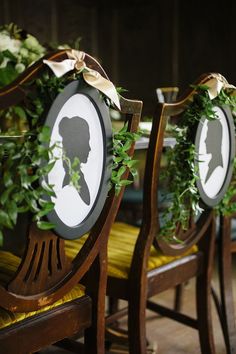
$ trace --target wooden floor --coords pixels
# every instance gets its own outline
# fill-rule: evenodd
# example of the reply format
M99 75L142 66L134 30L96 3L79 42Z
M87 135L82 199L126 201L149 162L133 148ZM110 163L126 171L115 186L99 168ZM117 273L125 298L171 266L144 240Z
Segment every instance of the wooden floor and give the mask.
M149 311L147 311L147 327L148 341L150 342L148 354L200 354L198 335L196 331L166 318L158 318ZM183 304L183 312L194 316L195 312L194 287L194 280L185 285ZM216 348L216 354L224 354L226 353L221 330L215 308L213 303L212 308L214 332L214 336ZM167 305L173 303L173 291L171 290L158 296L158 301ZM40 352L40 354L68 354L68 352L54 347L50 347ZM113 346L109 353L112 354L117 354L128 353L127 348L122 348L117 346ZM217 272L215 272L213 282L214 286L218 291ZM234 281L235 296L236 294L236 278ZM236 257L234 260L234 269L236 272Z

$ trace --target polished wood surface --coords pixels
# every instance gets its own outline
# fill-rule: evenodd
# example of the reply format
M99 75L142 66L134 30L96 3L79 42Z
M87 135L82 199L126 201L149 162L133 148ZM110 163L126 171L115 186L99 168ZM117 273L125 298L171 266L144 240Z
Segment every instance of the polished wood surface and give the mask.
M64 241L52 231L44 231L38 230L29 218L29 224L25 250L21 256L21 262L19 267L10 282L4 286L0 286L0 306L14 312L26 312L36 310L55 303L71 290L77 283L82 281L86 284L85 295L77 299L7 327L0 330L0 352L11 354L22 354L34 352L52 343L60 341L59 345L62 345L61 340L84 331L84 352L88 354L104 354L104 340L106 273L107 256L106 251L109 231L117 213L122 195L116 196L113 189L109 193L103 209L82 248L74 259L67 258L64 249ZM0 109L17 104L26 97L29 89L34 89L28 85L26 91L24 85L40 75L46 69L41 60L24 72L14 83L0 90ZM129 100L120 97L121 110L128 125L128 131L133 132L137 131L142 108L142 102ZM86 53L85 60L88 66L94 69L107 78L103 69L94 58ZM46 56L54 60L61 61L67 57L64 50ZM134 145L128 150L131 157L134 151ZM123 174L123 178L127 178L128 170ZM70 347L70 342L66 342Z
M221 321L227 352L227 354L232 354L236 353L236 323L234 302L233 291L233 279L235 279L233 275L233 255L235 252L235 247L236 243L233 237L233 227L232 223L236 215L231 216L233 217L225 216L220 215L220 225L218 245L218 262L219 270L220 292L220 296L214 300L218 306L218 310Z
M147 152L147 156L144 181L143 218L134 250L128 279L122 279L108 276L107 294L113 301L110 307L110 315L107 320L110 326L113 317L115 324L119 317L117 311L117 304L115 300L120 299L126 300L128 305L128 340L130 354L146 354L146 330L144 321L146 306L153 311L173 319L198 330L202 354L215 354L215 349L212 328L211 305L211 279L213 268L215 241L215 220L213 211L206 208L198 220L193 220L190 215L189 227L187 231L178 233L178 224L176 232L183 242L179 243L169 241L165 242L161 237L157 237L160 230L158 221L159 211L157 196L159 185L159 177L161 160L164 142L164 133L168 117L174 116L176 121L181 118L181 113L190 105L195 90L189 89L184 96L173 103L158 104L156 115L153 119L152 130L150 136L150 142ZM153 303L149 298L177 285L183 284L193 277L196 279L196 318L186 315ZM181 258L166 265L147 271L147 266L150 250L153 244L166 255L179 255ZM194 84L203 84L212 78L212 74L207 74L200 77ZM198 244L198 252L187 256L182 255L194 245ZM108 327L108 339L113 339ZM118 341L123 336L118 334ZM123 310L119 315L123 317Z
M201 350L199 344L198 334L195 329L181 325L174 321L169 321L169 319L163 316L158 317L147 309L146 313L146 317L148 348L151 348L146 354L201 354ZM191 314L195 317L195 304L194 300L195 290L195 280L190 280L184 287L182 312ZM215 340L216 354L226 354L225 344L221 327L218 319L218 315L215 307L213 306L212 311L214 338ZM168 290L154 297L153 301L160 303L166 306L171 306L173 299L173 290ZM129 352L127 345L114 343L107 354L128 354ZM39 352L42 354L68 354L68 351L51 346ZM213 280L213 284L218 294L218 289L219 285L217 259L215 261ZM236 258L233 256L233 273L236 273ZM121 320L122 328L126 329L126 317ZM236 280L234 277L233 282L233 290L236 295ZM126 302L122 302L121 307L125 306ZM236 307L236 301L234 301L235 309Z

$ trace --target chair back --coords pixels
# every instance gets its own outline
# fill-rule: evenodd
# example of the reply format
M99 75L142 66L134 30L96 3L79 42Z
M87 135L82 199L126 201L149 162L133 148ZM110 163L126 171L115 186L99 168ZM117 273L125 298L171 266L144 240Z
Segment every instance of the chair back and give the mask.
M61 50L49 54L26 70L16 81L0 90L0 108L2 112L11 108L24 106L27 117L28 126L32 128L36 114L40 116L36 129L44 127L50 136L47 140L41 133L41 142L46 151L51 151L52 165L48 160L48 167L43 161L41 167L45 174L35 181L41 186L46 181L49 187L53 186L52 193L39 200L41 204L47 204L50 212L45 211L46 216L37 214L41 219L33 218L30 211L24 220L25 246L22 254L16 256L16 273L0 285L0 306L11 311L21 312L35 310L55 302L72 289L85 275L100 253L106 265L106 245L109 231L118 210L122 192L117 196L113 188L109 191L113 150L111 121L109 103L116 101L113 108L123 114L128 127L127 131L131 133L137 132L142 106L140 101L128 100L122 97L107 97L107 91L111 90L114 94L115 90L102 67L94 58L85 53L77 52L76 56L73 50ZM32 98L37 104L37 84L43 81L46 86L48 80L58 80L53 74L64 69L68 64L72 65L63 77L63 86L51 91L44 101L45 105L44 110L37 106L38 112L32 105ZM64 251L65 239L75 239L86 235L88 236L82 248L73 260L69 259ZM32 171L27 171L26 178L34 177L33 160ZM128 149L128 155L131 159L134 150L134 144ZM14 228L12 241L16 240L19 228ZM128 167L123 170L122 179L128 178ZM78 163L81 163L80 173L76 174ZM48 229L50 222L54 225L54 229ZM54 66L54 72L51 71L50 65ZM79 156L79 162L74 158ZM106 279L103 277L103 287ZM71 185L74 177L75 184ZM50 206L55 203L53 210ZM78 181L78 189L75 188ZM98 287L97 282L94 287Z
M167 102L169 103L172 102L176 101L179 90L179 88L174 86L175 87L160 87L156 88L156 91L158 102L162 103Z
M219 88L230 88L225 78L218 74L211 73L202 75L187 91L184 95L172 103L159 103L153 121L147 157L144 181L144 196L143 219L141 230L136 247L136 253L142 249L143 253L147 255L152 244L166 254L173 255L180 255L185 252L194 244L198 242L205 233L213 219L213 210L223 197L228 187L232 175L234 152L234 129L231 111L219 100L214 99L219 93ZM211 103L214 117L207 118L206 111L202 110L207 99ZM172 130L166 132L167 122L173 124ZM162 192L162 198L156 198L158 192ZM216 160L215 165L211 165L214 157ZM223 150L228 151L224 157Z

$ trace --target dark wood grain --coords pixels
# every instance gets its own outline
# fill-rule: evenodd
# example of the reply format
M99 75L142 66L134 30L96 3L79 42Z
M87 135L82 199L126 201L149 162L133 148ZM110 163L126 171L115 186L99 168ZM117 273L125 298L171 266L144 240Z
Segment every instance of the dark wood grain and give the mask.
M181 119L181 113L188 108L195 93L194 89L188 89L185 94L174 103L164 103L157 106L156 113L153 119L149 145L147 152L143 189L143 216L132 258L128 279L120 279L108 275L107 293L112 299L113 305L110 309L112 317L117 307L115 300L122 299L128 302L128 338L130 354L145 354L147 350L145 319L146 306L153 311L192 327L198 330L202 354L215 354L215 349L212 328L211 305L211 281L214 257L215 239L215 220L213 211L209 208L205 208L200 218L194 220L190 212L188 228L184 233L177 224L175 233L182 239L181 244L171 240L165 241L160 237L159 216L159 207L157 195L160 185L159 179L161 159L163 148L165 127L169 116L174 116L177 124ZM153 305L150 298L164 291L184 283L192 278L196 278L196 308L197 314L196 318L184 315L172 309ZM179 256L181 258L148 271L147 266L151 248L153 245L165 255ZM212 78L212 74L203 74L195 83L203 83ZM190 255L184 255L194 244L198 244L198 251ZM119 316L115 316L115 330L117 323ZM127 226L127 238L129 238L129 230ZM111 326L109 314L107 320ZM116 231L117 237L119 237L118 231ZM124 313L120 313L121 318ZM120 336L118 331L118 341Z
M122 196L122 192L117 197L112 189L107 196L105 204L88 237L83 246L73 260L66 257L64 246L64 241L52 231L46 231L38 230L30 217L25 239L26 243L19 267L10 282L4 286L0 286L0 306L13 312L25 312L37 310L47 305L52 305L73 289L82 279L86 279L85 296L24 320L14 325L0 329L0 351L9 354L23 354L36 351L43 347L84 331L84 354L103 354L105 349L104 339L105 327L105 302L107 271L107 242L110 229L118 210ZM33 88L32 79L41 75L46 67L41 59L27 70L14 82L0 90L0 110L19 103L24 100L27 95L27 90ZM142 102L121 98L121 113L123 113L128 124L128 131L137 133L142 107ZM96 70L103 76L108 77L98 61L86 53L85 60L87 66ZM47 55L46 57L58 61L67 58L66 51L62 50ZM128 152L131 158L134 150L134 143ZM127 178L129 172L128 168L122 178ZM26 91L24 84L28 83Z

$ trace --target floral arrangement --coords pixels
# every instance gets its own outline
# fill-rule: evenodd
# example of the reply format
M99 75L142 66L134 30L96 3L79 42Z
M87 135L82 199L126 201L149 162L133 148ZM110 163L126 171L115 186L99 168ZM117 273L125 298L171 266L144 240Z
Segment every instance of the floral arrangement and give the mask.
M38 41L35 37L25 31L20 29L14 24L11 24L0 27L0 88L10 83L31 64L41 58L45 54L46 50Z

